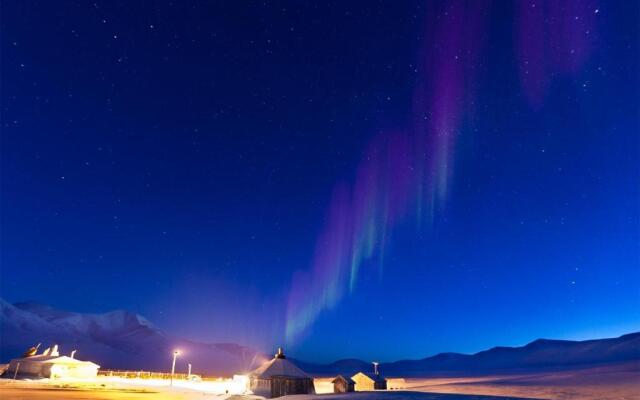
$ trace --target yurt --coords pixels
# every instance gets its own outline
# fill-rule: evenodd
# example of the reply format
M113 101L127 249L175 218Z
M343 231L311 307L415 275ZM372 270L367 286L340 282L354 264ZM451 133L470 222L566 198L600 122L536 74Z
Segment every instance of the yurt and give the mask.
M9 366L5 372L4 376L11 378L15 377L20 378L42 378L61 379L69 378L73 379L78 378L83 379L96 377L99 366L92 362L78 360L72 357L66 356L60 356L56 345L51 352L48 348L43 354L11 359Z
M249 374L249 388L254 394L272 398L294 394L315 394L313 379L289 360L285 356L281 348L279 348L273 359L267 362Z

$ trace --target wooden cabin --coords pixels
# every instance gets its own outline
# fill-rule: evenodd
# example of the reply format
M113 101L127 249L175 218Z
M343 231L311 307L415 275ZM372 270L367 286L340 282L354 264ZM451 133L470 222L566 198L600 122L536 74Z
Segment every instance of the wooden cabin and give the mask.
M350 378L355 382L355 390L360 391L387 390L387 382L385 378L378 374L374 373L367 373L359 372Z
M273 359L267 362L249 374L249 387L250 391L257 395L272 398L288 395L297 394L315 394L315 391L313 379L285 357L282 349L278 349L278 352Z
M339 375L333 379L332 382L334 386L334 393L340 393L353 392L355 389L355 381L350 378L342 376L343 375Z

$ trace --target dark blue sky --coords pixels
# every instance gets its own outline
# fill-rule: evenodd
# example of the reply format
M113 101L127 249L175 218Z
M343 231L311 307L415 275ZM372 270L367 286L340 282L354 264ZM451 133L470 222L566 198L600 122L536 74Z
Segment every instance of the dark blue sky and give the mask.
M496 345L519 345L539 337L575 339L616 335L640 329L640 101L638 4L634 2L517 3L327 2L59 2L15 0L2 3L1 282L1 296L9 301L34 300L77 311L100 312L118 308L139 312L169 332L199 340L241 342L268 350L284 342L297 358L324 361L345 357L388 360L420 357L442 351L475 351ZM423 190L433 189L433 211L426 224L409 198ZM358 260L357 273L341 264L342 258L354 259L374 231L373 255ZM359 171L369 171L391 173L361 190ZM370 161L378 148L401 149L388 163ZM395 172L398 165L419 169L424 154L426 177ZM348 223L335 225L329 216L332 210L343 210ZM415 155L404 150L405 135L420 144ZM335 200L342 181L349 201ZM420 125L423 114L436 128ZM360 214L372 224L358 225ZM444 142L438 127L448 127Z

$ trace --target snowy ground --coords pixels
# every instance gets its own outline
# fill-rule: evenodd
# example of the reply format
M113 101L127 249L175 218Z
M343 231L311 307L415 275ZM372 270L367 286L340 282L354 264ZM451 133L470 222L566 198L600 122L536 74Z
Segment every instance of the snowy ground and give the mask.
M42 379L33 381L27 380L0 379L0 398L5 399L154 399L180 400L203 399L225 399L244 392L245 384L232 379L214 381L194 382L176 380L171 387L168 380L132 379L125 379L109 377L99 377L91 380L75 380L71 381ZM254 396L246 396L242 398L253 399L259 398Z
M204 400L212 399L229 400L263 400L265 398L247 395L217 394L191 391L177 388L171 389L164 387L143 388L139 387L129 387L121 385L119 387L111 386L100 387L69 385L56 385L40 383L0 380L0 398L7 400L119 400ZM378 392L361 392L337 395L329 394L285 396L282 400L414 400L522 400L517 398L505 397L445 394L433 394L421 392L380 391Z
M375 392L358 392L346 394L331 394L309 395L295 395L282 397L283 400L541 400L535 399L517 397L492 396L461 394L447 394L431 393L412 391L377 391Z
M537 398L542 399L573 400L640 400L640 361L608 366L578 369L569 371L532 373L515 375L428 379L406 379L403 384L396 385L405 390L438 393L470 394Z
M474 400L541 399L572 400L640 400L640 361L620 365L549 373L535 373L514 375L444 378L404 379L389 379L390 390L385 391L338 394L327 393L331 388L328 379L316 379L317 395L285 396L283 400ZM121 380L105 377L90 382L36 381L16 381L8 379L0 379L0 397L4 400L43 399L97 400L116 399L180 400L213 399L245 400L262 398L253 396L239 395L240 390L232 380L196 383L178 382L171 389L166 381L157 382L146 380Z
M132 400L143 399L154 400L158 399L175 400L218 399L234 399L234 393L228 394L223 390L212 390L211 385L207 385L208 382L203 382L201 387L187 386L187 382L177 382L173 387L169 387L167 382L157 382L149 381L143 382L132 380L127 382L110 379L99 378L95 380L79 382L80 381L67 382L58 380L54 381L46 380L30 381L22 380L0 379L0 398L4 400L51 399L93 399L98 400L115 399ZM241 396L240 399L263 399L255 396Z

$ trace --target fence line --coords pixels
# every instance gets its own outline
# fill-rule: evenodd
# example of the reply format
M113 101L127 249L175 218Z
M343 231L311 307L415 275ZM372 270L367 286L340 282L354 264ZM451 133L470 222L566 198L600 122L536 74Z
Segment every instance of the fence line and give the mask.
M172 373L137 370L139 371L119 370L104 370L100 369L98 372L98 376L115 377L129 379L162 379L167 380L171 379ZM173 379L177 380L198 379L202 379L200 375L194 374L189 375L184 373L173 373ZM216 378L203 379L206 380L213 380Z

